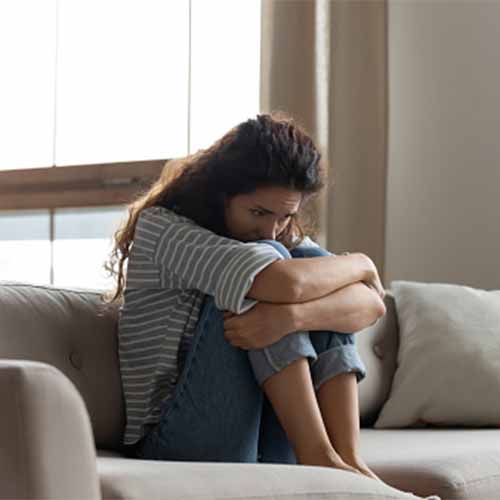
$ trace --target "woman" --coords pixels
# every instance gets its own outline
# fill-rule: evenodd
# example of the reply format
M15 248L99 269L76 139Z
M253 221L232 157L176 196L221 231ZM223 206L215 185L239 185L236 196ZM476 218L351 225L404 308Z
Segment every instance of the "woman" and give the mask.
M304 129L285 113L272 112L238 124L207 149L167 163L158 181L129 206L129 218L115 234L116 243L106 268L117 275L117 289L109 301L120 300L119 331L119 355L127 417L124 442L134 456L147 459L240 462L268 462L331 466L378 479L359 455L359 419L357 385L367 372L356 350L353 332L371 325L385 312L383 288L372 260L360 253L338 256L320 247L305 232L305 206L325 185L325 171L320 154Z

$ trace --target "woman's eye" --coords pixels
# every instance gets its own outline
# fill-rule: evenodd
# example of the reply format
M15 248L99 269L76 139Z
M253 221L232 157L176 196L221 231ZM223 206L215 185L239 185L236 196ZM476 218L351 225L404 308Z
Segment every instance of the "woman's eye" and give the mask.
M261 216L265 216L266 214L266 213L255 209L253 210L251 210L254 215ZM284 223L285 222L292 217L289 214L288 216L282 217L280 220L280 222Z

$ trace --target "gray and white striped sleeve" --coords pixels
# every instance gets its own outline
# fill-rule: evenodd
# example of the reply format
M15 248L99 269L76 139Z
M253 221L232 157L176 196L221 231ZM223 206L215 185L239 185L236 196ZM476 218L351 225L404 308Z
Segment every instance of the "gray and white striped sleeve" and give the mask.
M273 246L264 243L244 242L224 237L196 224L189 219L173 216L163 213L149 214L151 222L162 228L153 255L153 260L160 268L161 273L179 278L186 288L193 288L213 296L217 307L221 310L228 310L239 315L248 310L259 301L245 297L251 287L256 275L271 263L284 258Z

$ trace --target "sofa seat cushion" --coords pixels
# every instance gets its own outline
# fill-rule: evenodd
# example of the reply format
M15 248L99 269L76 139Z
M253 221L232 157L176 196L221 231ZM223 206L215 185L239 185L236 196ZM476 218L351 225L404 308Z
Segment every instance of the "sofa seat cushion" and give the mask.
M282 464L263 464L172 461L141 460L115 456L110 453L102 453L98 450L97 464L103 500L119 499L140 500L222 499L226 500L241 499L264 499L323 500L387 500L415 500L420 497L396 489L368 477L341 470L335 470L324 467L318 467Z
M395 429L361 428L360 453L367 464L380 478L395 488L413 492L420 496L435 494L443 499L492 500L500 498L500 429L452 427L448 428Z

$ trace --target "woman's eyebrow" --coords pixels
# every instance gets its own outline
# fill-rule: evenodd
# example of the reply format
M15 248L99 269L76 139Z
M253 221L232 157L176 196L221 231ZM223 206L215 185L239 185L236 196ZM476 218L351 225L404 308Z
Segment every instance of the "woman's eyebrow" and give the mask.
M259 205L256 205L256 207L270 214L274 214L275 213L266 208ZM298 212L296 210L295 212L291 212L285 215L288 215L286 216L294 215Z

